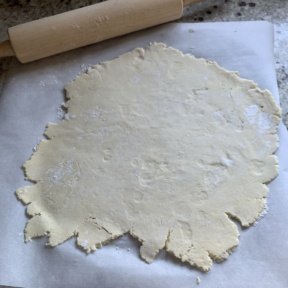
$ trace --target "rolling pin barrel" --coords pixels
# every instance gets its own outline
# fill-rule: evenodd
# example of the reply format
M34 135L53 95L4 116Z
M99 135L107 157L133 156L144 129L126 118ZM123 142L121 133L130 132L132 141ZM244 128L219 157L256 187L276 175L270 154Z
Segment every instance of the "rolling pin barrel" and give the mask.
M178 19L182 16L183 8L183 0L177 0L110 0L101 3L85 7L53 16L15 26L8 29L8 32L12 46L16 56L20 62L25 63L91 44L139 30Z

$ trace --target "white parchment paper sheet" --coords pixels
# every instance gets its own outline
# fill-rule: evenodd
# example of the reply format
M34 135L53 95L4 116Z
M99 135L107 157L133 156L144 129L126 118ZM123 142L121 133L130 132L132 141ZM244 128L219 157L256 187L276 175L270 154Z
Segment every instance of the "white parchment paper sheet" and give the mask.
M149 265L139 259L137 242L126 236L88 256L76 248L74 238L53 249L44 246L45 239L39 239L27 244L23 244L23 229L27 219L24 212L24 206L15 199L14 191L25 184L20 166L30 157L33 147L40 141L46 123L50 121L59 121L59 114L57 109L63 101L63 86L89 65L113 58L136 47L145 46L154 41L160 41L189 53L214 60L227 69L239 71L241 76L255 80L261 87L270 89L279 103L273 59L273 26L265 22L236 22L232 23L181 24L174 23L124 37L26 65L15 63L9 74L0 99L0 224L1 233L0 242L0 284L32 288L83 287L87 288L94 287L166 287L196 287L196 276L202 279L200 287L226 288L231 287L244 288L283 288L288 287L288 156L287 150L288 136L283 124L280 128L280 147L277 153L280 159L280 176L270 184L271 192L269 196L269 212L256 226L241 232L240 245L227 261L214 265L210 273L201 273L178 261L163 252L158 257L153 264Z

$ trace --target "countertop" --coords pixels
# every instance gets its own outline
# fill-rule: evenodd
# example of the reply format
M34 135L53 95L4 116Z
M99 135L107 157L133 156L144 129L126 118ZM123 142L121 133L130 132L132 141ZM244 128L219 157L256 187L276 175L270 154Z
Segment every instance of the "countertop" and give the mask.
M272 22L275 28L275 60L278 82L280 93L284 124L288 127L288 33L288 1L284 0L272 0L274 1L260 0L239 1L233 0L207 0L201 3L186 8L183 17L180 21L187 22L203 22L226 21L239 21L266 20ZM7 39L6 31L8 27L43 17L55 14L100 2L99 0L47 0L43 1L33 0L0 0L0 41ZM5 72L9 67L12 59L2 59L0 62L0 94L3 81L5 77Z

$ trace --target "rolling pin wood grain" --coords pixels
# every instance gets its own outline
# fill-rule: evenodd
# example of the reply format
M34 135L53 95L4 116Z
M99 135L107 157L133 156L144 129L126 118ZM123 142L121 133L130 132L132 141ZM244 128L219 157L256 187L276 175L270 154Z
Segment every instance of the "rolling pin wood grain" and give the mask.
M21 63L25 63L29 62L70 50L88 45L160 24L178 19L182 16L184 6L201 1L199 0L110 0L100 3L37 20L12 27L8 29L8 33L10 41L3 42L0 46L0 57L10 56L15 55Z

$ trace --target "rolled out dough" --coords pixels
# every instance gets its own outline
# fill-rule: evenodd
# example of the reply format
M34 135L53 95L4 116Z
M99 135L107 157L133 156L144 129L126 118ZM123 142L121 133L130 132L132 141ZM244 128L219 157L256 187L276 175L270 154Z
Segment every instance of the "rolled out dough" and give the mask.
M277 159L273 154L277 148L277 129L280 119L280 111L269 92L260 90L254 82L238 77L236 73L227 71L220 67L216 63L186 55L161 43L155 43L144 49L138 48L115 59L95 66L86 73L81 75L66 87L68 112L65 119L58 124L49 123L45 133L48 139L41 141L37 150L24 166L28 178L36 184L18 189L17 195L27 206L27 213L32 216L25 228L26 241L37 236L49 235L48 245L55 246L73 236L77 237L77 244L89 253L125 233L129 233L141 242L140 255L148 262L152 262L159 250L164 248L180 259L205 271L209 270L213 260L220 261L227 258L232 249L237 246L239 233L234 220L238 220L246 228L257 220L265 207L268 189L265 184L277 176Z

